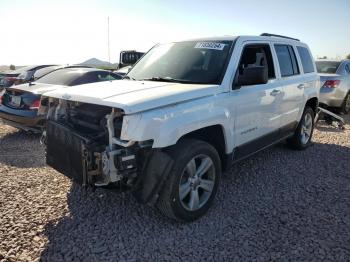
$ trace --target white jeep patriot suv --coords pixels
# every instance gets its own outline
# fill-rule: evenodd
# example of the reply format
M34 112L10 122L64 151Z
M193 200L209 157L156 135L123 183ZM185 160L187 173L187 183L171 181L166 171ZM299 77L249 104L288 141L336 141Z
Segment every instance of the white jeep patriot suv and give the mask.
M259 36L220 37L190 40L157 45L144 55L123 80L90 84L59 89L45 94L41 101L40 113L47 115L46 134L46 160L49 165L82 185L104 186L112 185L131 190L139 201L155 206L165 215L180 221L192 221L200 217L208 210L216 195L222 171L231 164L267 147L286 139L290 147L301 150L307 148L312 138L315 114L318 106L319 80L314 62L307 45L296 39L272 34L263 34Z

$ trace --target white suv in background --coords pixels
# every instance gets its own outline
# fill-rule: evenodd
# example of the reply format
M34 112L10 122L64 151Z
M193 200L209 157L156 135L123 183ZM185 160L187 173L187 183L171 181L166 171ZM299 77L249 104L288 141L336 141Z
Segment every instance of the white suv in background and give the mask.
M208 210L216 195L222 171L233 163L267 147L286 139L291 148L304 149L310 144L314 127L314 119L318 105L320 83L315 64L307 45L296 39L277 35L265 34L259 36L215 37L160 44L151 49L131 70L124 80L90 84L62 89L47 93L42 97L40 112L47 115L46 144L47 148L47 164L83 185L103 186L113 184L132 191L139 201L155 206L165 215L180 221L192 221L200 217Z

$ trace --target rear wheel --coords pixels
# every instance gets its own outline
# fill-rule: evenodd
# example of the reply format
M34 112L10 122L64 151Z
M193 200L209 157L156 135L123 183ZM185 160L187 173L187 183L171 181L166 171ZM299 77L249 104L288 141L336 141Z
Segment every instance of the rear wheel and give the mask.
M308 107L306 107L296 130L295 131L294 136L286 140L288 144L292 149L302 150L308 147L311 143L311 141L314 129L314 112L312 108Z
M344 114L348 114L350 111L350 91L346 96L344 100L342 105L341 110Z
M220 159L218 154L214 147L207 143L202 141L186 139L181 141L177 144L168 152L172 157L174 161L174 165L166 182L157 204L158 209L165 215L176 220L187 222L193 221L199 218L205 214L211 205L215 197L220 179L221 171Z

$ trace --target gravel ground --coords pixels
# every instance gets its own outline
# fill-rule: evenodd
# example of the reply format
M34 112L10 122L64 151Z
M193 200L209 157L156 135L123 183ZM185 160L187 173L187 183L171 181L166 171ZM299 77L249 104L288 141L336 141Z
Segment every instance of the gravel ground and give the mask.
M342 131L320 124L314 135L314 145L303 152L290 151L282 144L262 152L234 166L231 171L224 174L215 204L206 216L191 224L178 224L163 217L154 210L139 204L128 193L120 194L99 189L94 192L83 190L55 171L45 166L43 149L38 142L38 136L28 134L0 124L0 261L152 261L182 261L224 260L279 261L294 260L313 261L350 261L350 117L346 117L346 130Z

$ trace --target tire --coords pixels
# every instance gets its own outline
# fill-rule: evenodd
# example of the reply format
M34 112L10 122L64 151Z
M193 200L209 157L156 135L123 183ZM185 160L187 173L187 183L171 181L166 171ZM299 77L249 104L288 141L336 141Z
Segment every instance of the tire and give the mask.
M345 114L348 114L350 111L350 92L349 92L344 99L344 100L341 107L341 112Z
M199 218L205 214L211 206L217 192L221 174L221 165L220 158L214 147L207 143L202 141L190 139L185 139L180 141L167 152L174 160L174 164L164 185L157 203L157 207L160 212L166 216L181 222L190 222ZM207 167L206 172L199 172L199 167ZM192 176L197 173L201 174L198 176ZM179 196L182 190L182 197ZM180 190L180 184L182 189Z
M290 148L298 150L303 150L310 146L312 142L311 142L314 129L314 117L315 117L313 109L310 107L306 107L304 110L303 114L299 123L295 131L293 136L291 138L287 139L287 143Z

